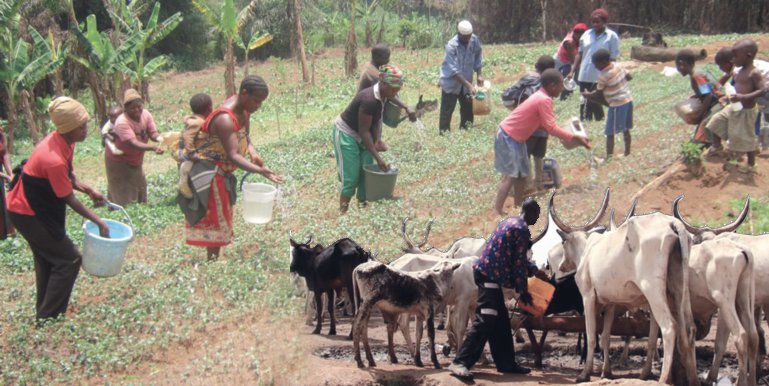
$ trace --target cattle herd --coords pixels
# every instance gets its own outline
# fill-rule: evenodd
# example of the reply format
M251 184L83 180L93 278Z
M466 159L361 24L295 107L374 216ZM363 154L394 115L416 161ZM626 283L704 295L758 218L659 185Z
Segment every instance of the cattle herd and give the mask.
M749 199L733 223L716 228L692 226L682 218L679 208L683 196L672 202L672 217L658 212L640 215L635 213L636 201L621 224L615 224L613 213L608 227L598 224L608 209L610 192L607 188L598 212L587 224L577 227L563 223L555 209L555 193L550 197L546 224L543 231L532 239L533 250L547 242L547 262L556 290L545 315L574 311L584 315L584 330L587 342L583 369L576 381L588 381L593 370L593 359L599 330L605 358L609 358L609 340L615 315L640 309L649 315L647 358L641 372L641 378L649 378L658 338L662 338L663 355L659 380L664 383L698 385L694 342L709 334L712 316L718 314L713 364L704 381L710 384L716 380L729 336L733 336L738 362L737 385L755 385L760 371L760 355L766 354L760 319L763 310L769 310L769 286L755 284L769 281L769 235L744 235L734 232L749 215ZM327 247L291 241L291 272L304 278L307 290L314 294L316 326L312 333L320 333L323 317L322 294L326 293L331 335L336 333L334 294L344 289L351 299L355 317L350 334L357 366L364 367L359 348L362 341L369 367L376 366L368 343L367 324L373 309L380 312L387 328L389 360L394 364L393 334L400 328L416 366L422 366L419 349L423 327L426 321L431 359L435 368L441 368L435 353L435 316L445 310L448 342L443 351L447 355L461 345L476 308L477 294L472 265L485 249L486 239L465 237L458 240L445 252L435 249L423 251L430 229L429 225L424 240L418 246L406 234L407 218L403 223L404 254L388 264L380 262L350 239L342 239ZM416 318L416 342L412 343L408 322L413 314ZM611 362L604 360L601 377L611 377ZM545 239L554 229L558 243ZM602 328L597 325L602 318Z

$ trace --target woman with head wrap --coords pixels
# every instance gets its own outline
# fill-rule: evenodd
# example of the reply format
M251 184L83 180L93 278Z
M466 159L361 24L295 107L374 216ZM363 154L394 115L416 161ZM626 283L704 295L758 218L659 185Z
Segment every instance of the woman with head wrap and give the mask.
M144 107L144 103L140 94L135 89L129 89L124 93L123 104L124 112L117 117L114 126L114 131L117 138L114 142L116 148L121 151L121 155L113 152L110 146L105 149L106 172L108 180L108 194L110 201L120 205L136 202L143 203L147 202L147 184L143 169L143 161L145 152L151 151L157 154L163 154L163 150L159 145L149 144L149 139L157 143L159 134L152 116Z
M389 171L389 166L382 158L374 145L374 138L378 138L377 128L381 128L382 115L384 103L394 98L403 85L403 74L399 69L391 65L380 66L379 82L359 92L345 110L336 119L332 129L332 138L338 170L338 175L341 182L340 193L340 213L345 213L354 194L360 203L365 203L365 195L363 165L377 163L382 171Z
M9 235L13 233L13 228L10 222L6 205L5 188L5 183L11 181L13 177L10 154L6 146L7 143L4 130L2 126L0 126L0 240L4 240Z
M87 194L97 206L105 203L105 196L76 178L72 169L72 163L75 144L84 140L88 133L89 116L82 104L68 97L58 97L50 102L48 112L56 129L37 145L28 159L14 177L8 197L8 207L11 221L18 231L28 242L34 256L37 288L36 315L38 319L54 318L66 312L70 296L81 265L81 254L67 236L65 228L66 206L98 225L102 237L109 237L109 229L106 223L77 199L74 190Z
M609 17L607 10L600 8L593 11L591 15L591 24L592 28L583 34L579 42L579 50L572 69L567 78L572 78L576 73L580 88L580 92L595 90L600 72L592 62L592 55L600 49L608 49L612 61L617 60L619 53L619 38L615 32L606 28ZM580 109L580 121L593 120L599 121L604 119L603 107L598 103L582 98Z
M579 42L581 37L588 28L585 24L580 22L574 25L572 29L564 38L556 53L553 57L555 61L555 67L563 76L567 76L571 71L575 60L579 50ZM565 100L571 93L572 91L564 90L561 95L561 100Z
M284 178L267 168L250 141L250 129L249 118L251 114L258 110L269 95L269 89L263 78L255 75L245 76L240 85L239 93L229 98L218 108L209 114L200 130L200 134L208 134L197 136L194 144L198 160L194 161L189 177L194 186L192 200L180 195L176 197L186 218L186 243L190 245L206 247L208 260L214 260L218 258L222 247L231 243L233 235L233 216L232 209L236 196L236 180L232 173L238 169L262 175L271 181L277 183L283 182Z

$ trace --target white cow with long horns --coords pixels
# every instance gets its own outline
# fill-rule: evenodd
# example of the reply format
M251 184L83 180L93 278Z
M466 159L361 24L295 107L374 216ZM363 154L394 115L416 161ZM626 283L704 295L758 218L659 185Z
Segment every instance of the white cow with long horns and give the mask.
M674 351L678 353L684 368L684 380L677 380L678 384L698 385L694 347L694 332L688 286L688 264L690 249L690 238L683 224L675 218L658 213L632 217L616 229L602 234L594 233L588 235L587 230L595 226L592 222L582 227L572 227L562 222L554 210L554 193L549 200L551 216L560 229L559 233L564 240L564 259L559 268L562 272L576 268L575 279L583 297L588 351L584 369L576 381L589 381L593 366L597 316L601 305L604 312L602 339L604 347L604 361L602 377L611 377L609 349L609 339L616 306L635 308L648 304L663 336L664 359L659 382L672 383ZM609 192L607 188L603 203L596 218L600 219L608 206Z

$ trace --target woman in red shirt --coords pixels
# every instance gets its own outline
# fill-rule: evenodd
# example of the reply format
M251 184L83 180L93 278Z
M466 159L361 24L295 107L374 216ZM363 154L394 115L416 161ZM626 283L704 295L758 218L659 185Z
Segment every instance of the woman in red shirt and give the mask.
M102 237L109 237L109 228L105 222L80 202L74 194L74 189L85 193L98 205L105 204L105 197L97 191L76 179L72 169L72 162L75 144L84 140L88 133L89 116L82 104L68 97L58 97L49 104L48 111L56 129L37 145L19 173L14 178L8 197L8 207L11 221L18 231L28 242L34 256L37 288L36 315L37 319L55 318L66 312L70 296L81 265L81 254L66 234L65 224L66 206L98 225Z
M572 29L564 38L556 53L553 57L555 61L555 68L565 77L570 73L579 49L579 42L582 35L587 29L586 23L576 23ZM571 91L565 90L561 94L560 99L565 100L571 93Z

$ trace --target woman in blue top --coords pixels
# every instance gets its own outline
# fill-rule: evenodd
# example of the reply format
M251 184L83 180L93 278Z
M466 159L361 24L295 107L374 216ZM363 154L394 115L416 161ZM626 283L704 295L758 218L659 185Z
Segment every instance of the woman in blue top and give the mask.
M568 78L578 74L577 80L580 87L580 92L587 91L594 91L597 85L598 77L600 73L592 63L592 55L597 51L601 49L609 50L612 61L617 60L619 53L619 39L617 34L613 31L606 28L609 16L606 10L600 8L593 11L591 15L591 29L584 33L580 39L579 46L579 51L575 59L573 68ZM604 116L603 108L600 104L583 98L580 108L580 121L593 120L598 121L603 120Z

